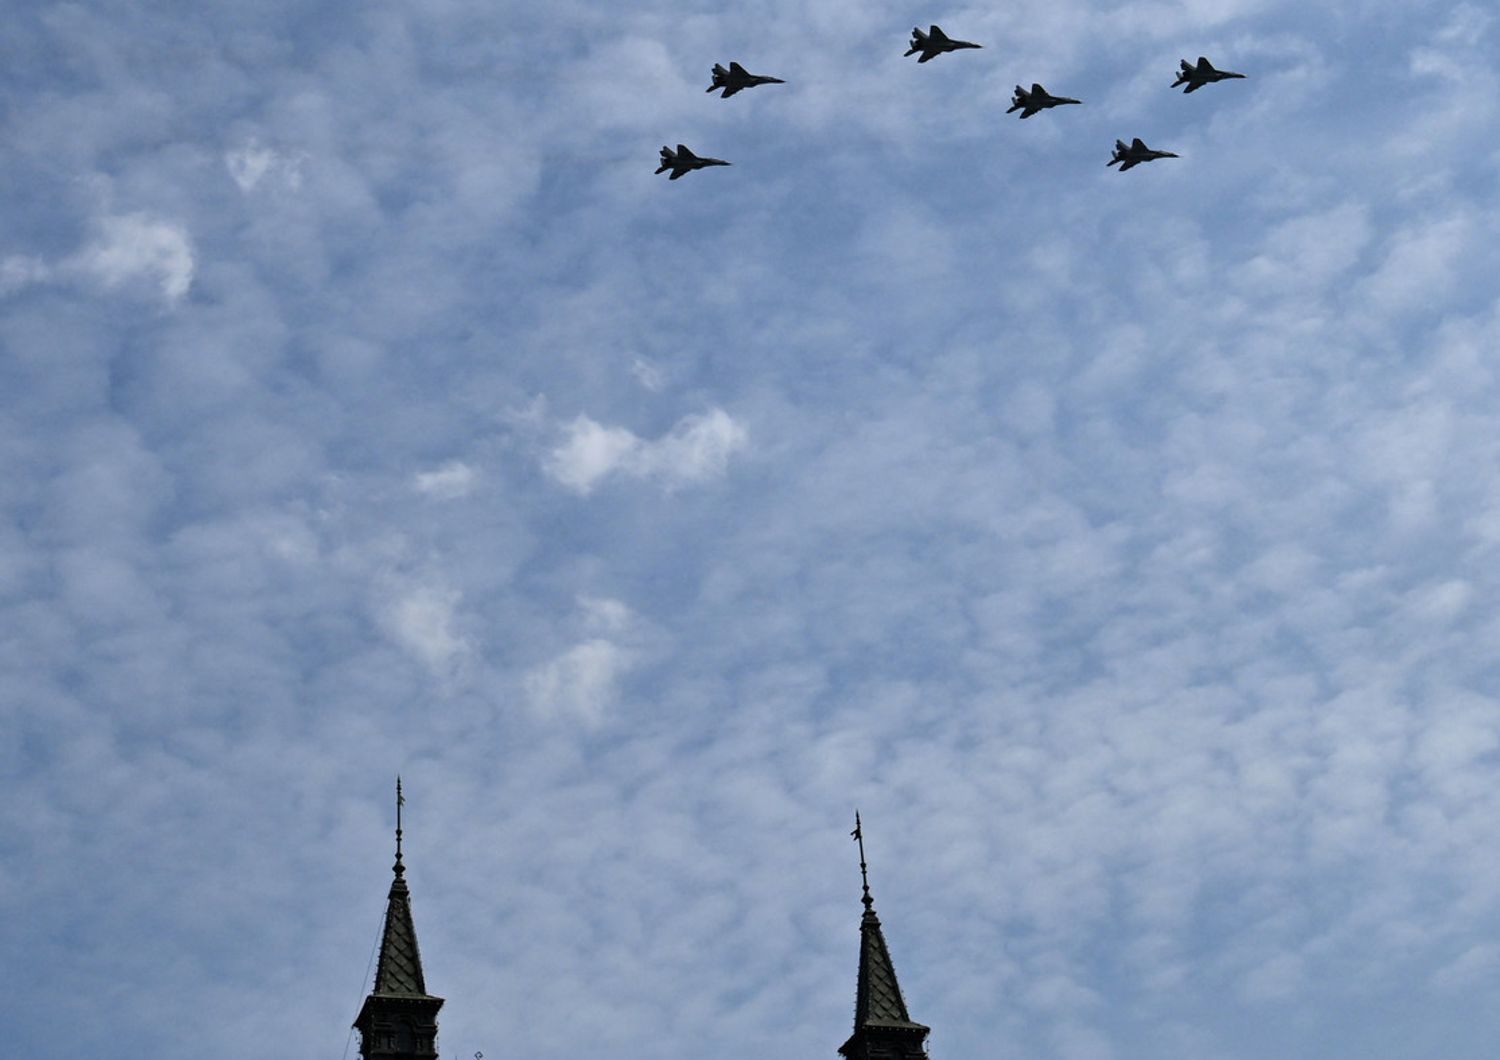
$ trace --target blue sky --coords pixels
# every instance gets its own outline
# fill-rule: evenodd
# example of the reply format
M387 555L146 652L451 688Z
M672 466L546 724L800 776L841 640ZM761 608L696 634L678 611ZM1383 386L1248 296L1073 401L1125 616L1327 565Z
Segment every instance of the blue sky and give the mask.
M445 1056L571 1057L598 1050L684 1060L731 1041L745 1055L830 1056L849 1031L860 911L852 810L864 812L875 896L913 1017L931 1025L933 1056L1073 1060L1490 1057L1500 1033L1500 481L1496 16L1477 3L1238 0L919 6L897 3L370 3L12 5L0 51L0 488L0 893L10 1042L17 1055L241 1059L343 1056L389 884L394 774L407 780L407 874ZM935 22L986 47L920 65L901 57L911 25ZM711 64L732 59L788 81L723 100L705 94ZM1184 96L1169 89L1179 59L1203 54L1250 77ZM652 174L659 146L681 142L735 164L670 182ZM1086 101L1021 122L1003 113L1016 82ZM1180 153L1122 175L1104 166L1116 136Z

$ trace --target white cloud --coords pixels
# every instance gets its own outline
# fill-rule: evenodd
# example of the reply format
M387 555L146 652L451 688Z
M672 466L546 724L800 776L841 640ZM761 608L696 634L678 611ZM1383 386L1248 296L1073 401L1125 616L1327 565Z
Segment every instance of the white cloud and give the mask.
M610 634L623 632L633 624L635 616L629 607L622 602L614 599L583 596L578 601L583 611L586 627Z
M50 277L51 269L45 262L37 258L24 256L10 256L0 261L0 295L8 295L32 284L42 282Z
M558 482L585 496L611 473L657 481L670 488L723 475L732 454L746 445L748 433L722 409L715 409L706 414L686 417L657 441L645 441L626 429L605 427L583 414L566 427L567 438L547 457L546 469Z
M646 358L638 357L632 361L631 372L644 388L652 392L660 392L665 384L664 374L659 366Z
M1459 989L1483 980L1494 980L1496 969L1500 969L1500 947L1493 944L1479 944L1471 947L1433 975L1433 983L1438 989L1447 990Z
M194 276L195 260L191 239L185 229L171 222L155 219L142 212L128 215L105 218L100 224L100 238L69 262L77 270L93 275L110 288L129 281L144 279L157 283L163 295L172 300L179 299L188 292Z
M243 192L253 190L269 170L277 157L275 152L252 142L239 149L226 152L225 163L232 177Z
M629 667L632 655L630 651L606 639L592 638L576 645L527 675L524 684L530 706L538 713L550 717L565 716L591 724L600 724L617 695L617 684L620 677Z
M621 428L607 428L581 414L567 429L567 439L550 453L546 466L548 472L561 483L581 494L589 494L600 480L615 471L623 468L643 444L633 433Z
M461 462L455 461L432 471L418 473L415 477L414 486L418 492L442 500L458 499L469 495L473 490L478 476L473 468Z
M530 708L539 715L550 718L570 718L592 726L601 723L617 699L619 679L640 660L645 644L643 637L647 632L632 609L620 600L586 595L577 598L576 627L583 637L576 644L526 674L523 683Z
M277 175L288 188L296 189L301 185L304 156L283 153L262 145L257 140L251 139L240 147L225 152L224 161L226 168L241 191L247 193L256 189L268 176Z
M1314 292L1353 267L1372 237L1372 229L1365 206L1350 201L1323 212L1305 214L1280 223L1266 236L1261 253L1238 269L1249 285L1261 291Z
M429 586L417 586L402 591L389 601L383 613L386 627L395 640L419 658L434 672L445 673L469 650L469 643L454 631L457 605L462 596L458 591Z

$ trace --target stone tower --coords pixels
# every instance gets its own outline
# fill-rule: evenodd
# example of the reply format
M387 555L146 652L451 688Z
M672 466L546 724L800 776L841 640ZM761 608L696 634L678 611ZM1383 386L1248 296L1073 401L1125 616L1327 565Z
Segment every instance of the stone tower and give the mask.
M848 1060L921 1060L927 1056L925 1041L931 1028L911 1020L899 987L894 968L869 889L861 827L857 813L854 837L859 841L864 911L860 924L861 944L853 1034L837 1051Z
M401 808L404 802L398 777L397 802L396 853L373 990L366 998L354 1025L361 1035L361 1056L366 1060L435 1060L437 1056L437 1013L444 999L427 994L410 904L410 896L402 860Z

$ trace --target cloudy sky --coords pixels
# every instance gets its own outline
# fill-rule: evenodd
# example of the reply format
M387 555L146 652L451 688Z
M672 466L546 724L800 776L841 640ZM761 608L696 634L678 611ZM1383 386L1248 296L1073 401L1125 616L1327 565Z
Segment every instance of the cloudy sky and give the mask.
M234 4L19 1L0 39L0 938L13 1055L158 1060L346 1058L391 875L394 775L406 778L408 875L444 1057L737 1056L831 1057L850 1029L860 905L852 812L864 813L875 896L910 1006L940 1060L1399 1060L1492 1057L1500 1029L1500 86L1491 6L1447 0L1057 0L1044 4L649 0L633 3L328 0ZM901 57L911 25L934 23L986 46L921 65ZM732 59L787 80L725 101L705 94L710 65ZM1203 55L1250 76L1185 96L1169 89L1179 58ZM1004 113L1013 84L1037 82L1086 102L1020 122ZM735 163L670 182L652 173L660 145L681 143ZM1104 165L1117 136L1180 154L1119 175Z

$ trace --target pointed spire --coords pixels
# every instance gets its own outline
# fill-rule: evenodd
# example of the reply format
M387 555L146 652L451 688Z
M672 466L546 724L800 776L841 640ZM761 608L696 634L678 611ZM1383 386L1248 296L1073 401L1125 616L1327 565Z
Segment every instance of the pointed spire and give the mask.
M378 1059L436 1058L436 1015L444 1000L427 993L412 913L402 854L402 812L404 797L398 776L397 793L396 854L372 992L367 997L355 1023L362 1036L361 1054L368 1060Z
M861 945L853 1035L838 1051L850 1060L860 1060L877 1055L901 1058L926 1056L923 1044L930 1028L910 1020L870 892L861 821L856 812L856 828L851 834L859 844L864 910L861 920Z
M427 996L417 939L410 907L410 892L404 877L405 870L402 857L401 809L405 805L399 775L397 781L397 805L396 852L374 988L376 995Z

